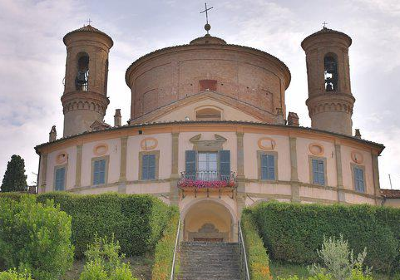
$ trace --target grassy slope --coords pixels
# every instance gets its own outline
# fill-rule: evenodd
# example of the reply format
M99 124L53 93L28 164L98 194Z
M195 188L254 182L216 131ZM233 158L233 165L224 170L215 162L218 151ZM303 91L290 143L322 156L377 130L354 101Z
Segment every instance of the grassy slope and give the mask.
M300 277L305 277L309 276L308 272L306 267L300 265L286 264L281 263L272 261L270 261L270 266L271 272L275 280L278 276L283 277L287 277L291 275L297 275ZM374 279L379 280L400 280L399 276L394 277L390 277L386 275L380 274L375 274L377 273L373 274Z

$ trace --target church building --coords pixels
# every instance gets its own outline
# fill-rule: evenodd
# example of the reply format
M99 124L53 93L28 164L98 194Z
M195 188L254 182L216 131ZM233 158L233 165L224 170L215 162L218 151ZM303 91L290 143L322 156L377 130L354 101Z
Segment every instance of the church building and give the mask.
M49 142L36 146L36 151L40 157L38 187L38 192L65 191L82 194L97 194L109 192L128 194L149 194L158 197L166 203L179 206L183 228L183 238L187 241L237 241L238 223L242 209L269 200L304 203L332 203L380 205L382 201L379 182L378 158L385 146L361 138L359 131L353 132L352 115L355 98L352 94L349 64L349 49L353 41L347 34L326 27L304 39L301 46L305 52L308 81L308 98L305 102L311 119L311 127L301 127L296 113L286 111L285 92L291 82L291 72L282 61L266 52L250 47L236 45L209 34L210 27L207 23L205 36L193 39L190 43L156 50L134 61L126 71L125 80L131 91L131 110L129 120L122 122L121 110L116 110L113 124L104 123L104 119L110 99L107 89L109 54L114 42L109 35L89 25L68 33L62 38L67 50L65 86L61 99L64 117L63 137L58 139L55 126L50 133Z

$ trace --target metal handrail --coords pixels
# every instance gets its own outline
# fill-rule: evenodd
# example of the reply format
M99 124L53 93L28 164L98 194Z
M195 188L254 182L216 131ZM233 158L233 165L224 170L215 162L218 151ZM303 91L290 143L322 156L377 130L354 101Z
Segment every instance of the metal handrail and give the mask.
M224 181L228 182L232 181L236 181L236 173L232 171L228 174L223 174L219 171L211 171L205 170L203 171L197 171L193 173L181 172L181 180L187 180L214 181Z
M179 219L177 231L175 242L175 244L173 256L172 266L171 271L171 275L170 280L174 280L175 276L175 269L176 257L179 245L179 241L181 225L181 220Z
M243 238L243 232L242 234L241 223L239 219L238 224L238 237L241 255L242 264L241 265L245 267L245 276L244 280L250 280L250 276L247 259L247 255L246 251L245 242ZM242 256L243 254L243 258Z

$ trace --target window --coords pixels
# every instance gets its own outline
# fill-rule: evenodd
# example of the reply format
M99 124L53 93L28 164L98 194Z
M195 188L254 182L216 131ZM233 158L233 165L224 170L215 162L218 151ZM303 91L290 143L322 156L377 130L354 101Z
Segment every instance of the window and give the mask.
M364 170L362 167L354 166L353 171L354 182L355 190L361 192L365 192L365 183L364 174Z
M105 184L106 180L106 159L99 159L93 161L93 185L98 185Z
M187 150L186 153L186 170L185 175L187 179L211 181L216 180L228 180L231 174L230 157L230 150L224 150L208 152L198 152L194 150Z
M196 111L196 120L202 120L206 121L215 120L221 120L221 111L218 110L213 108L204 108Z
M261 157L261 180L276 180L275 171L275 155L269 154L262 154Z
M325 86L325 90L328 91L337 91L338 89L338 71L336 55L332 54L327 54L324 58L324 68Z
M144 180L152 180L156 179L156 155L154 154L146 154L142 156L142 174L141 179Z
M324 160L320 159L312 159L312 175L313 181L312 179L313 184L324 185L325 185L325 164Z
M64 191L65 189L65 178L66 168L64 167L57 167L55 170L55 191Z

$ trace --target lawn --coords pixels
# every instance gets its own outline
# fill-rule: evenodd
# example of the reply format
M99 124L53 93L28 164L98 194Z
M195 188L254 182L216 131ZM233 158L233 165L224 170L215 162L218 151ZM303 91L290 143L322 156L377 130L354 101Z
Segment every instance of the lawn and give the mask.
M310 276L307 270L307 267L299 265L289 264L287 264L276 262L271 261L270 264L271 273L272 273L274 279L277 279L277 277L287 277L293 275L297 275L300 277L306 277ZM400 280L400 275L390 277L390 276L382 274L374 273L373 278L377 280Z

